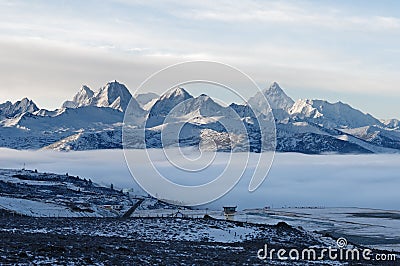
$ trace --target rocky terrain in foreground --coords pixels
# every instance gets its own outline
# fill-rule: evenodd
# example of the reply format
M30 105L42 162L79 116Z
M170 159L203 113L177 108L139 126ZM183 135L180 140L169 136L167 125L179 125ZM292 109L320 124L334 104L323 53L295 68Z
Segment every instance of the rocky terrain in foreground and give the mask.
M284 223L280 223L274 226L250 224L246 223L212 219L170 218L133 218L125 219L103 218L49 218L15 217L3 211L0 215L0 236L2 240L0 246L0 263L4 265L17 263L21 265L30 264L53 265L162 265L200 265L204 264L219 265L308 265L312 264L325 265L349 265L347 261L335 261L325 260L316 262L308 261L281 261L276 258L266 261L257 258L257 251L267 243L269 249L285 249L314 247L319 250L329 242L334 243L332 239L327 238L323 240L299 228L294 228ZM366 261L359 261L350 265L393 265ZM221 239L218 235L232 235Z

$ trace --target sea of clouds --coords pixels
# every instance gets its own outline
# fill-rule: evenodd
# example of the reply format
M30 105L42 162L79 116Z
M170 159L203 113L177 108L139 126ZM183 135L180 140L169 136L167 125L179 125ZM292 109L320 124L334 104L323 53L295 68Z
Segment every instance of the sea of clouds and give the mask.
M251 172L257 167L256 154L250 154L249 160L243 176L234 188L221 198L202 207L218 209L227 204L237 205L239 209L262 207L267 206L276 207L314 206L337 207L360 207L399 210L400 196L400 154L360 155L308 155L293 153L276 153L274 161L267 177L260 187L255 192L249 192L248 188L251 177ZM129 170L122 150L104 150L69 152L45 151L20 151L1 148L0 153L0 168L19 168L36 169L42 172L67 173L85 178L89 178L100 184L108 186L112 183L117 188L133 188L136 194L145 193L135 181ZM184 185L197 185L206 183L210 181L223 171L228 162L232 167L239 166L244 157L238 156L230 158L229 153L218 153L210 165L200 172L184 171L175 167L165 158L163 150L151 150L151 159L154 165L163 176L177 183ZM130 167L135 167L135 173L145 176L149 174L149 165L145 163L148 157L146 150L130 150ZM188 154L192 153L190 149L185 151ZM238 174L244 169L237 169Z

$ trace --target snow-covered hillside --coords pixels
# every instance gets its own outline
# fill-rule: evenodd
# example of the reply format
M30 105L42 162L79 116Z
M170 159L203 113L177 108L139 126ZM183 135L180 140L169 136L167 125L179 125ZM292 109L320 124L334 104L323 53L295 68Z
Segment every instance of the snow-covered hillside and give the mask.
M38 173L37 171L25 170L0 169L0 210L4 210L18 214L30 216L43 217L113 217L122 216L127 210L133 206L136 201L120 191L100 186L87 179L82 179L76 176L63 175L47 173Z
M174 88L160 96L153 93L138 94L133 97L126 86L116 81L111 81L96 92L84 85L72 99L65 102L60 109L51 111L39 108L30 100L24 99L15 103L7 102L0 105L0 146L17 149L36 149L77 150L122 148L124 140L127 147L134 148L152 147L157 148L180 145L191 146L201 143L220 143L218 150L228 151L233 149L237 151L245 151L249 147L251 151L260 151L274 149L283 152L318 153L391 153L400 151L400 140L399 119L379 120L342 102L332 103L322 100L301 100L295 101L285 94L284 90L275 82L269 87L250 98L247 105L234 104L224 107L205 94L195 97L183 88ZM268 140L269 146L263 145L261 132L270 132L270 138L275 135L270 123L273 113L276 124L276 144ZM123 140L122 128L124 123L128 128ZM270 106L266 105L264 97L268 100Z
M353 128L372 125L382 126L381 122L368 114L365 114L360 111L353 108L347 104L341 102L331 103L321 100L309 100L297 100L289 110L289 114L297 118L315 123L330 128Z

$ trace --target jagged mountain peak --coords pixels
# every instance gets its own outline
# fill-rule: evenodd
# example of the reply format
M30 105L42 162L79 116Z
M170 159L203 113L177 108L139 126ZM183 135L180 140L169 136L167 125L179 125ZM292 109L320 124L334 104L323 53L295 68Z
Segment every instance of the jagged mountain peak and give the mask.
M104 92L102 91L107 91L107 93L116 94L121 94L128 93L130 94L128 89L127 88L124 84L119 82L116 80L108 82L107 81L106 85L100 88L99 93Z
M107 83L96 92L84 85L66 106L74 107L61 109L55 111L39 110L33 102L25 98L15 103L7 102L0 105L0 132L8 138L0 139L0 146L22 149L40 148L56 143L61 146L71 135L78 145L70 149L121 148L122 135L121 126L126 123L133 130L132 147L163 147L160 137L163 130L183 128L178 141L183 145L197 145L200 139L218 138L227 131L226 125L240 138L244 133L240 130L244 127L251 138L250 144L253 151L263 151L274 147L264 147L259 140L260 128L271 118L263 113L258 113L255 108L266 111L270 115L272 110L276 123L277 150L310 153L333 152L395 152L400 150L399 120L380 121L342 102L330 103L323 100L299 100L294 102L275 81L269 87L259 92L248 101L252 104L244 105L232 104L228 107L222 106L204 93L194 98L182 87L174 88L160 96L153 94L143 95L143 102L152 106L144 111L125 85L116 81ZM215 135L203 135L204 130L212 130ZM142 138L141 128L145 127L145 145ZM271 108L265 101L264 96L270 102ZM175 146L176 138L169 143ZM130 100L130 108L126 108ZM77 131L83 134L76 135Z
M85 92L85 93L91 95L89 94L94 94L94 92L86 85L82 85L80 89L80 91Z
M17 101L12 105L22 107L30 106L37 107L35 103L31 100L26 97L25 97L20 100Z
M62 108L75 108L89 105L89 101L93 98L94 94L94 92L86 85L82 85L78 91L71 100L69 100L65 101L62 105Z
M167 99L175 98L182 99L186 99L193 98L193 96L188 93L185 89L181 87L177 87L177 88L172 89L163 94L160 98L160 100Z
M188 93L185 89L180 87L175 88L170 90L166 92L162 95L160 97L154 104L149 111L149 115L146 124L147 127L151 127L159 125L163 123L165 118L176 106L185 101L193 98L193 96Z
M15 102L16 103L12 103L9 101L5 102L7 103L0 104L0 115L6 117L11 118L19 115L25 113L32 113L38 111L39 109L35 103L31 100L25 97L25 98Z
M259 114L268 114L272 111L276 120L280 121L288 119L289 116L288 111L294 103L293 99L288 96L279 85L277 82L273 82L269 87L259 92L248 100L248 104L252 109L254 111ZM265 98L269 102L269 107L265 102Z
M286 95L286 94L277 82L273 82L269 87L259 92L254 96L250 98L248 102L252 107L261 111L268 108L264 105L265 101L263 98L265 96L270 106L273 110L281 109L287 111L294 103L293 99Z
M119 97L121 98L121 102L127 101L128 103L132 96L128 89L127 88L124 84L120 83L115 80L116 81L109 82L98 91L95 95L95 96L98 100L99 103L104 103L105 105L109 105L113 103Z
M35 111L39 110L39 109L35 103L31 100L27 98L23 98L21 101L17 101L14 105L19 111L25 112L29 112L31 113Z
M191 113L207 117L222 115L224 111L224 107L214 101L212 98L205 94L202 94L195 98L191 98L186 101L180 106L175 110L176 116L185 115Z
M273 81L269 87L264 90L266 91L272 91L277 92L284 93L284 92L278 83L274 81L274 83Z
M71 101L67 101L63 103L62 108L75 108L85 106L110 107L108 108L116 109L124 113L128 105L131 100L133 101L132 105L133 109L137 110L141 113L143 111L140 106L133 97L125 85L115 80L107 83L96 92L93 92L87 85L83 85L78 92Z
M73 98L72 102L76 103L77 106L80 106L85 105L86 102L93 97L94 93L88 86L84 85L82 85L78 92Z
M263 92L269 103L271 108L274 109L279 109L288 110L294 104L294 100L287 95L279 85L277 82L273 82L270 86L270 87L263 90Z
M87 98L89 98L93 97L94 93L87 85L82 85L78 93L76 94L78 95L87 96Z
M178 87L176 88L168 91L162 95L160 97L151 108L150 113L153 116L157 114L160 115L167 115L175 106L184 101L193 98L193 96L188 93L185 89Z
M211 97L206 94L202 93L204 94L201 94L197 97L195 98L197 99L204 102L208 101L212 101L215 102Z

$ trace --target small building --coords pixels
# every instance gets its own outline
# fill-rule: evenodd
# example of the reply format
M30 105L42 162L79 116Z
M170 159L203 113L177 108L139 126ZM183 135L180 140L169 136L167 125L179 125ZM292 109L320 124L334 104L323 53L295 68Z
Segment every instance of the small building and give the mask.
M233 217L236 212L236 210L237 206L225 206L223 207L224 211L224 215L227 220L233 220Z
M112 205L103 205L102 208L108 210L112 210Z
M102 208L106 210L110 210L111 212L111 210L120 211L123 209L123 205L113 205L109 204L107 205L102 205Z
M134 189L132 188L125 188L122 190L124 194L133 193L134 191Z
M112 208L113 210L120 211L123 209L123 205L113 205Z

